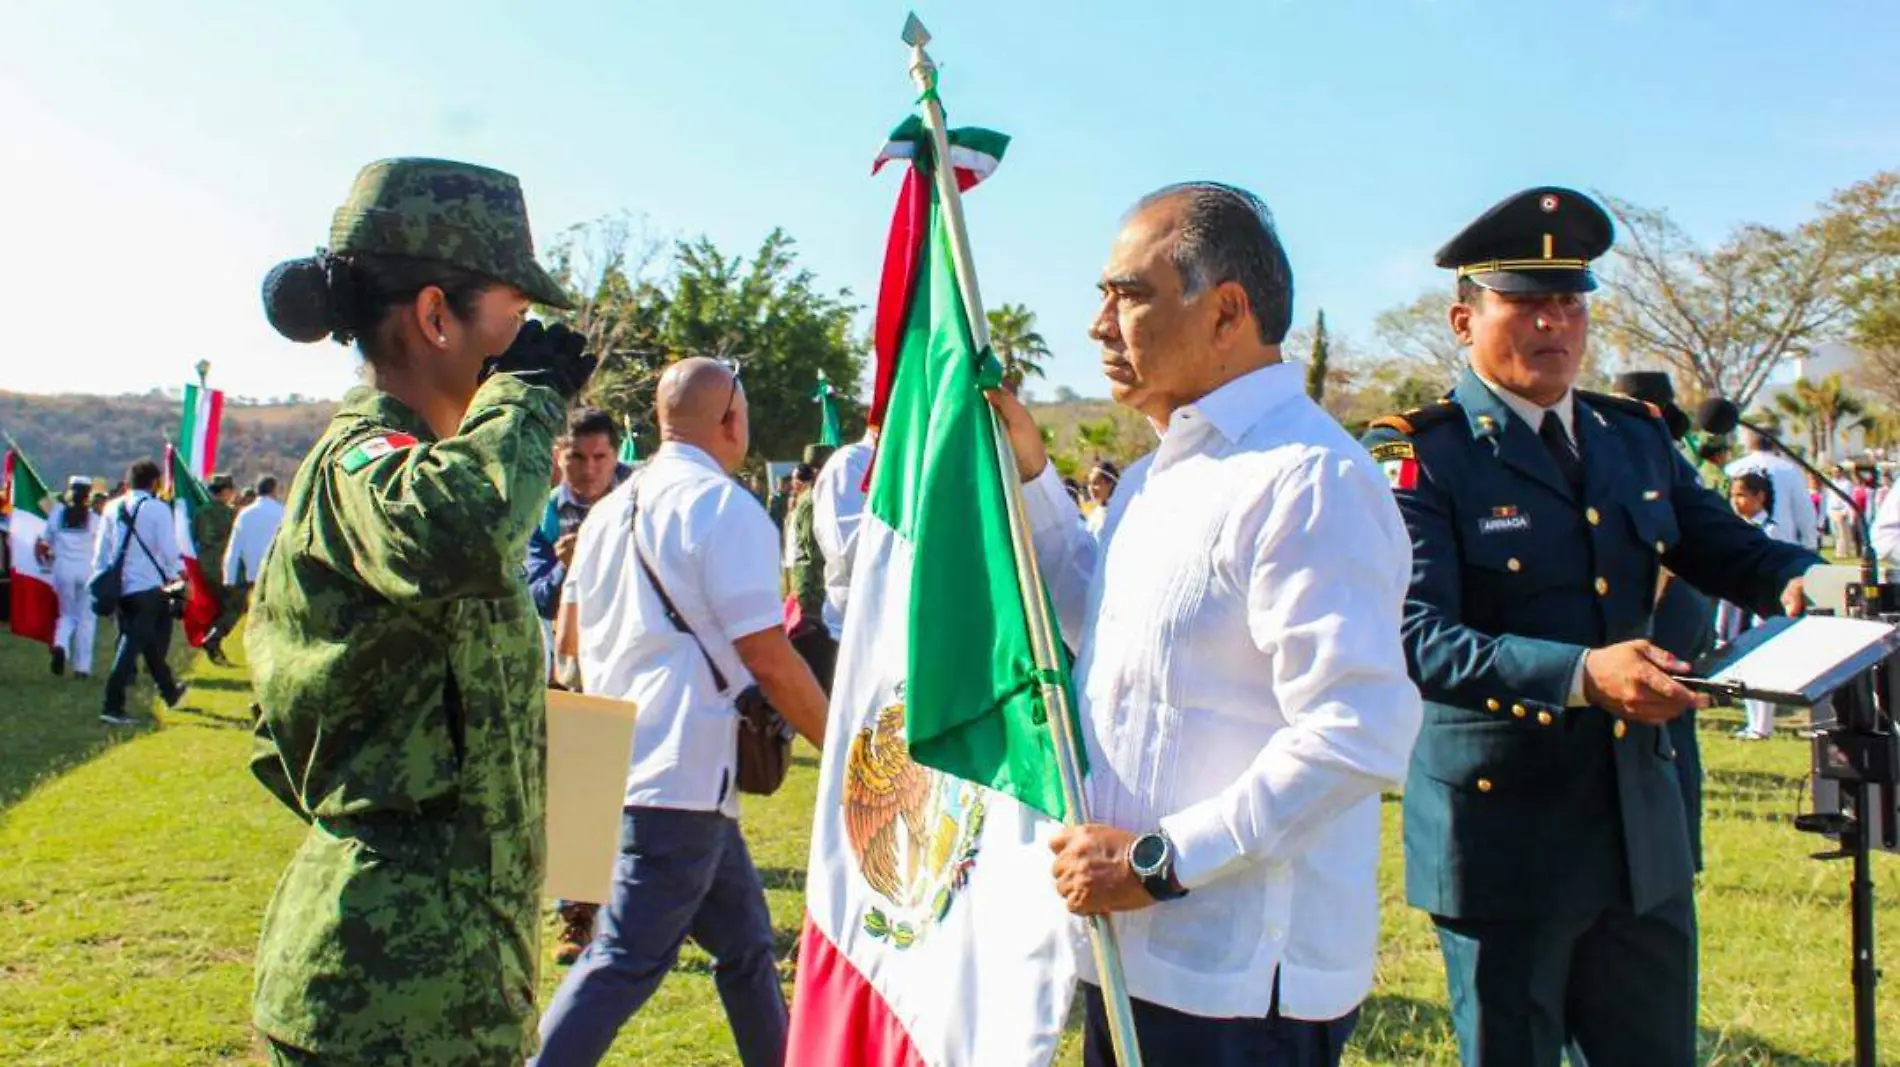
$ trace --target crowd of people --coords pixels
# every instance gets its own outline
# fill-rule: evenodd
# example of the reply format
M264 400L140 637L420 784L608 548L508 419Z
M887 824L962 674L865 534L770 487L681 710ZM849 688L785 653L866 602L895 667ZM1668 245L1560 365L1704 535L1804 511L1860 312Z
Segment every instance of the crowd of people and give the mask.
M1713 492L1672 424L1670 402L1578 390L1595 261L1614 239L1609 215L1582 193L1546 186L1506 198L1439 250L1458 290L1446 329L1469 351L1469 370L1442 402L1380 419L1357 441L1313 403L1280 349L1291 323L1293 271L1265 205L1237 187L1196 182L1161 189L1135 204L1113 240L1090 333L1114 398L1156 428L1156 449L1125 468L1098 461L1079 486L1057 476L1032 413L1007 391L989 396L1016 457L1034 551L1071 654L1093 821L1052 838L1049 885L1077 916L1118 913L1123 970L1147 1064L1337 1065L1371 988L1378 944L1380 793L1402 787L1406 898L1435 924L1464 1063L1554 1067L1567 1052L1594 1064L1689 1065L1695 1056L1700 779L1690 715L1706 701L1676 681L1698 649L1762 616L1801 612L1822 516L1766 450L1751 448ZM660 447L641 464L623 463L615 420L577 404L596 365L579 333L526 320L529 306L572 303L535 260L522 191L510 174L443 160L395 159L365 167L334 219L326 251L276 267L265 281L266 314L286 338L354 344L367 366L274 515L275 539L233 522L222 578L252 590L246 645L257 699L253 773L309 830L264 915L253 1012L275 1064L595 1064L660 985L689 937L705 948L742 1063L781 1064L788 1020L764 889L738 821L746 745L793 730L822 748L877 437L812 451L766 501L736 478L750 456L750 398L733 367L697 356L669 365L655 391ZM549 683L638 705L609 899L560 902L559 991L537 1012ZM128 595L159 589L177 565L143 466L91 542L118 551L121 528L153 543L148 568L126 571ZM1113 1062L1101 975L1082 960L1086 1063ZM1867 486L1881 552L1900 555L1900 497ZM122 618L122 649L150 647L145 614Z
M75 475L49 512L43 535L33 548L41 563L51 570L59 604L51 649L50 672L84 681L92 678L98 618L113 618L117 631L112 662L104 684L100 722L125 727L138 721L127 713L126 694L142 662L167 706L176 708L189 685L174 678L168 659L175 623L189 595L175 509L185 505L160 498L161 474L158 463L147 459L131 463L123 482L108 491L94 492L94 479ZM209 561L199 591L210 600L214 619L202 642L210 660L228 666L221 644L242 616L250 584L282 518L275 477L264 476L240 497L230 474L218 473L207 481L209 500L192 513L187 531L199 559ZM94 593L102 575L113 575L117 595L103 602Z

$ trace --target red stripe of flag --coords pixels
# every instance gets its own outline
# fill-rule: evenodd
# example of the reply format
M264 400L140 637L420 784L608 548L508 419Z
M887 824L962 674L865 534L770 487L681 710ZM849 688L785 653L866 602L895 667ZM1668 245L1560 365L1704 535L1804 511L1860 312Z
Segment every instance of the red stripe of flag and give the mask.
M884 999L808 916L801 940L785 1064L789 1067L929 1067Z

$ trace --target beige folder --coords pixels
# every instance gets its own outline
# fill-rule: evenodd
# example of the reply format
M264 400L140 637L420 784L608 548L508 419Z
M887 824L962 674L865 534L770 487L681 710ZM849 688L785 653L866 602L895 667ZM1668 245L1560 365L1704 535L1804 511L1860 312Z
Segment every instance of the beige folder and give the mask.
M548 728L547 871L544 893L549 898L601 903L608 902L618 850L626 781L630 763L636 707L630 702L551 689L547 695Z

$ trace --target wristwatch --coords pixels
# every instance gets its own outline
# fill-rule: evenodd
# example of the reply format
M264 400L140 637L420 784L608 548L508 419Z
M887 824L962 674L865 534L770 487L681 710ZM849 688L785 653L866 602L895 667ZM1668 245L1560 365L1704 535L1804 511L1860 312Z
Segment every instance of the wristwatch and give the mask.
M1128 861L1131 869L1148 893L1157 901L1167 901L1186 896L1189 891L1180 885L1174 874L1176 853L1173 844L1164 831L1158 830L1137 837L1129 850Z

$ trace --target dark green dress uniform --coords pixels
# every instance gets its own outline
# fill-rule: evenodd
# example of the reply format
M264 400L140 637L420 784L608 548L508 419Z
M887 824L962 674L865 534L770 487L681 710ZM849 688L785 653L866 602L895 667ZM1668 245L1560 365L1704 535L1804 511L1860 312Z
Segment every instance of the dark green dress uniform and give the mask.
M545 694L540 629L519 564L542 508L566 401L553 389L499 372L480 385L454 435L438 439L424 419L389 394L365 387L351 392L294 477L280 527L258 577L246 641L258 707L251 770L309 828L265 914L257 956L253 1017L278 1063L394 1067L516 1067L534 1051L540 897L545 859ZM342 251L407 254L449 262L513 284L548 303L565 299L533 262L514 178L481 168L422 159L371 165L339 215L332 245Z
M1464 1063L1492 1067L1548 1067L1565 1052L1593 1067L1672 1067L1694 1062L1692 857L1674 746L1665 732L1571 700L1585 651L1649 635L1661 566L1706 592L1773 614L1783 586L1817 560L1808 552L1765 538L1704 489L1672 444L1656 408L1627 398L1576 392L1571 402L1580 484L1573 486L1551 447L1475 374L1468 372L1444 403L1376 422L1364 442L1386 469L1412 537L1415 567L1402 630L1410 668L1427 704L1403 797L1407 900L1430 913L1438 925ZM1513 293L1588 289L1587 262L1609 246L1609 218L1579 193L1537 188L1503 203L1440 253L1440 266L1466 266L1479 284Z

